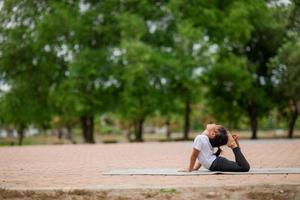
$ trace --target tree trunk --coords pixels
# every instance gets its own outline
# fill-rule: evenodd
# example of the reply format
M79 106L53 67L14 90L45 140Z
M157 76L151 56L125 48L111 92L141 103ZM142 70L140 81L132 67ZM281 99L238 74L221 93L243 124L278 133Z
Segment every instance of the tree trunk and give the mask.
M140 119L136 122L135 127L135 141L140 142L144 141L143 140L143 127L144 119Z
M166 126L166 136L168 140L171 138L171 132L170 125L170 121L168 118L165 124Z
M132 131L130 127L127 129L126 130L126 137L129 143L130 142L132 141L131 137L132 133L131 131Z
M298 113L297 103L296 101L292 101L292 110L291 108L292 112L291 117L288 124L288 138L293 138L293 135L295 124L297 120L299 112Z
M95 143L94 136L94 117L88 116L82 116L81 119L83 135L85 143Z
M58 139L60 139L61 141L63 134L63 130L64 129L60 128L58 130Z
M185 103L185 110L184 125L184 135L183 139L186 140L188 140L188 136L190 131L190 116L191 110L189 101L187 100Z
M73 142L72 129L72 127L68 125L66 126L67 132L66 139L67 139Z
M49 127L44 124L42 124L42 130L41 128L42 131L41 132L43 135L47 135L47 131Z
M20 147L23 143L24 136L24 132L25 126L24 125L20 125L20 126L17 131L19 138L18 145L20 145Z
M86 125L87 127L86 122L86 116L85 118L84 116L80 118L81 122L82 129L83 139L84 137L84 142L87 142L88 138L87 140L87 132L86 134L87 130L86 132L87 128Z
M251 140L252 139L257 139L257 127L258 129L257 114L256 107L254 106L250 106L248 109L248 111L250 123L252 134Z

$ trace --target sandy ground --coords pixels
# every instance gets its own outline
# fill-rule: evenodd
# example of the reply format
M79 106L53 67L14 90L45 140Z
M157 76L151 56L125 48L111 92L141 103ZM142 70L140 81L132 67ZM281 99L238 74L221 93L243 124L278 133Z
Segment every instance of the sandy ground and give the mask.
M297 200L300 199L300 186L292 185L255 185L257 186L234 187L204 187L184 188L146 189L126 189L104 190L52 190L43 190L39 191L35 190L31 191L29 190L23 191L3 190L5 189L0 190L0 199L26 200L37 199L41 199L45 200L50 199L55 199L59 200L64 199L76 200L91 199L103 200L107 199L118 200L136 200L145 199L178 200L221 199L219 200L225 199L238 200L242 199L249 200L253 199L264 200L274 200L293 199Z
M154 142L152 143L133 143L85 145L64 145L13 147L0 148L0 199L119 199L200 199L255 199L299 199L300 174L249 175L222 175L188 176L179 177L173 176L104 176L103 173L114 169L143 168L182 168L187 166L192 142L182 142L164 143ZM241 141L242 149L252 168L300 167L300 139L296 140L263 140L253 141L247 140ZM223 156L233 160L232 151L225 147Z

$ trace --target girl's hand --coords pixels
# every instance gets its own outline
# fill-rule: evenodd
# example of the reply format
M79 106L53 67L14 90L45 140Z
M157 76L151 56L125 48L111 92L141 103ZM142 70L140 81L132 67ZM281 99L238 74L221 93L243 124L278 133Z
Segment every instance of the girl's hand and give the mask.
M232 136L236 143L239 148L239 144L238 140L239 136L237 134L233 134Z
M237 134L233 134L232 136L235 141L237 141L239 137Z
M237 147L237 145L236 141L233 137L229 131L228 130L227 137L228 135L228 140L227 145L228 147L233 149L233 148Z
M181 169L177 171L180 172L192 172L188 170L190 169Z

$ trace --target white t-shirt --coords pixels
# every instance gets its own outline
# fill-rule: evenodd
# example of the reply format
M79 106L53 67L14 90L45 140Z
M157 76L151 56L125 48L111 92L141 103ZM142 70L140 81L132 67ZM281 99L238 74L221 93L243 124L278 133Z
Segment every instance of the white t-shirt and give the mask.
M209 140L208 136L202 133L195 138L193 144L193 148L197 149L199 151L198 158L199 162L207 169L209 169L211 165L216 158L216 157L214 154L213 148L209 141Z

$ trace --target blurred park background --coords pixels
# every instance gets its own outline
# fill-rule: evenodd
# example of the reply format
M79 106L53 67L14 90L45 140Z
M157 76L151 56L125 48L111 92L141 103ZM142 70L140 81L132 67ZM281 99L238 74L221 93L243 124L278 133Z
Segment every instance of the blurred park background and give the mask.
M144 0L4 0L0 1L0 145L86 143L105 143L135 141L171 141L191 139L203 130L208 122L222 124L231 130L236 131L244 138L287 138L300 137L300 123L297 119L300 109L300 0L162 0L158 1Z

